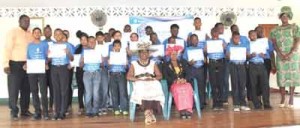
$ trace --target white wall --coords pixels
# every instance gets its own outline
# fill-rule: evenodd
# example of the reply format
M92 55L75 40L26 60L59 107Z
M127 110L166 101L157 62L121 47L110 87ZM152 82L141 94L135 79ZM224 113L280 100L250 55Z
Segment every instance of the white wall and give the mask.
M240 30L243 35L247 35L247 32L252 29L259 24L280 24L280 23L277 17L280 7L286 5L291 6L294 13L294 19L290 22L295 22L300 23L300 14L299 16L300 8L296 6L300 4L299 0L242 0L244 1L238 0L190 0L188 2L181 0L164 0L169 4L166 6L190 7L194 7L199 5L199 7L226 7L238 9L243 7L250 8L257 8L259 7L263 9L270 8L274 8L276 13L273 17L263 16L264 17L250 16L251 17L243 16L239 17L236 24L240 26ZM142 6L146 8L150 7L154 7L161 6L161 0L150 0L146 1L142 0L116 0L112 1L104 0L92 0L88 1L74 0L65 1L57 0L52 0L51 2L38 0L9 0L11 1L4 0L0 0L0 12L9 7L15 8L22 7L60 7L89 6L98 6L102 7L113 6L117 6L124 7L128 6L133 7L138 6ZM75 36L75 32L78 30L84 31L92 35L99 29L91 23L89 16L71 17L63 17L49 16L45 18L45 25L50 24L54 28L60 28L69 30L71 32L71 36L70 41L75 44L79 43ZM5 39L5 35L9 29L18 26L18 16L10 17L6 17L0 13L0 45L1 49L0 54L3 50L3 46ZM117 29L122 30L123 26L129 22L129 15L114 16L112 15L108 17L108 22L104 27L104 31L106 31L110 28L113 27ZM208 31L216 22L219 22L219 16L212 16L196 15L202 18L203 25L203 29ZM7 91L6 75L2 71L3 68L1 63L0 65L0 98L4 98L8 96ZM274 76L271 82L272 86L276 86ZM180 27L192 27L192 24L188 24L185 26ZM226 31L228 34L229 32L227 29ZM159 29L158 27L153 29Z

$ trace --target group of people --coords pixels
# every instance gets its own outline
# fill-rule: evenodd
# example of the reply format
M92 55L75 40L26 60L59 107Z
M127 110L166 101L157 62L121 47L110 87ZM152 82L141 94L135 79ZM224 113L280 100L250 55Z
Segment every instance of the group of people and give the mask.
M54 41L52 37L52 28L48 25L42 30L36 27L30 33L29 28L30 18L26 15L20 16L18 28L12 30L7 36L4 58L4 70L8 75L9 104L12 119L18 119L19 108L17 107L18 95L20 90L21 116L31 116L29 110L29 95L32 94L32 101L35 111L33 119L38 120L42 118L49 120L49 110L54 110L52 120L60 120L64 119L72 102L72 79L75 74L78 91L79 112L89 117L93 117L106 114L109 107L107 103L111 101L114 115L128 115L129 102L139 104L144 111L146 125L156 122L155 114L160 113L166 101L160 80L166 80L170 91L175 99L175 105L182 119L191 118L193 111L193 79L196 79L199 89L201 110L207 106L206 89L209 84L212 95L212 108L216 111L224 110L224 105L228 104L229 88L228 78L230 73L233 105L234 112L251 110L246 101L252 101L254 109L272 109L270 102L270 93L269 78L271 72L277 72L277 82L281 92L281 98L280 107L286 107L285 100L285 87L290 87L290 98L287 107L293 108L293 95L295 87L300 85L299 77L299 57L297 53L300 31L298 26L287 22L291 17L290 13L282 12L279 16L283 24L273 30L269 39L265 38L263 34L263 28L259 26L249 31L248 37L240 35L238 26L233 24L230 28L232 33L229 43L224 40L224 25L217 22L208 35L201 28L201 20L198 16L194 20L195 30L188 34L187 39L178 37L179 28L178 24L171 24L170 29L171 36L165 40L161 42L151 26L145 28L146 36L140 39L137 33L132 32L130 25L125 25L123 32L111 28L108 33L97 31L94 37L78 30L76 35L81 43L76 47L68 42L69 32L58 28L54 30ZM134 85L130 96L128 96L127 85L129 81ZM49 86L50 99L48 103L47 90ZM44 32L45 40L41 40L42 32ZM275 50L277 55L275 60L274 54ZM41 104L39 94L41 92Z

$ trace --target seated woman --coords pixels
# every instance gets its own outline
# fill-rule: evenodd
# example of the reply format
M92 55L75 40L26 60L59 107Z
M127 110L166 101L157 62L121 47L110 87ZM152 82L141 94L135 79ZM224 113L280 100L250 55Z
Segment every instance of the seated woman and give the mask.
M180 115L182 119L186 119L186 118L190 119L192 114L193 102L193 89L190 83L186 81L189 80L187 73L188 65L187 61L183 59L178 60L178 54L184 49L180 46L175 46L173 47L168 47L166 51L166 55L170 57L170 61L166 63L165 64L163 70L163 74L166 79L169 86L171 86L170 90L174 98L175 104L178 111L180 111Z
M142 43L138 45L138 51L139 59L135 61L133 61L127 75L127 80L133 81L133 91L130 100L132 102L143 106L145 110L144 115L145 113L145 123L148 125L156 122L156 117L155 119L154 111L157 112L161 112L161 106L163 107L165 100L161 84L159 81L162 77L161 73L158 68L158 67L153 60L152 62L149 58L150 46L151 44L146 43Z

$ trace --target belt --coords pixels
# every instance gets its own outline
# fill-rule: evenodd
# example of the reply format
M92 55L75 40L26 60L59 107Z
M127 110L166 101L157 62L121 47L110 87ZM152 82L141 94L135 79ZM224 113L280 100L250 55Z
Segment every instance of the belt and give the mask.
M245 65L245 62L230 62L231 64L240 65Z
M250 64L260 65L261 64L265 64L262 62L250 62Z
M225 62L225 59L223 58L221 59L209 59L209 62L213 63L224 62Z
M122 75L126 72L110 72L110 75Z
M52 67L64 67L69 65L67 64L63 64L65 65L52 65Z

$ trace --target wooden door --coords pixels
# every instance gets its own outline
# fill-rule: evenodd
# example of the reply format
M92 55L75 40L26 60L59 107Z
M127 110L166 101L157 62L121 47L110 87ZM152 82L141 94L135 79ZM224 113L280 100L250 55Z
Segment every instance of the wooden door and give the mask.
M277 24L259 24L259 26L263 27L264 36L268 38L269 38L271 30L277 26L279 25Z

